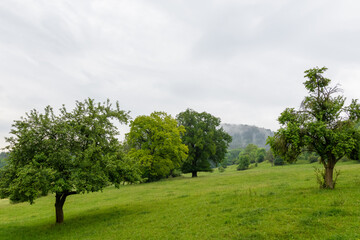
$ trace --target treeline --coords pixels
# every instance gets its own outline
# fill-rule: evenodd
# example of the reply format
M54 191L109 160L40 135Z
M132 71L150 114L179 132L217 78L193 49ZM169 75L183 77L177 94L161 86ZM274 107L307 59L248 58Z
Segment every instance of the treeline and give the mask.
M212 171L212 164L218 165L225 157L228 145L231 141L231 137L220 127L220 119L205 112L200 113L190 109L178 114L176 119L169 115L163 112L155 112L147 116L138 116L135 120L130 123L130 131L126 136L127 154L139 164L142 174L143 181L154 181L171 176L176 176L180 173L191 173L192 177L196 177L199 171Z
M244 148L232 149L228 151L223 162L222 161L222 166L225 167L229 165L238 165L237 170L243 170L248 169L250 165L256 167L258 163L263 163L261 162L267 161L273 165L277 166L278 165L283 165L285 161L279 157L274 157L274 156L271 150L267 150L264 148L259 147L254 144L249 144Z

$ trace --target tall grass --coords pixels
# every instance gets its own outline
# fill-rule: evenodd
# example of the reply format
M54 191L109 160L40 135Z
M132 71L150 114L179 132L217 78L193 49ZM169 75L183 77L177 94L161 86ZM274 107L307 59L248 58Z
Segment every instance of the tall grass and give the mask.
M0 239L360 239L360 165L352 162L338 164L341 173L335 190L322 190L318 188L313 168L314 164L300 164L272 167L266 163L260 164L259 167L244 171L236 171L235 166L227 168L225 172L201 173L198 178L192 178L188 175L158 182L138 185L130 185L117 189L110 187L99 193L69 196L64 206L65 222L61 225L55 225L54 196L48 196L37 199L35 204L31 205L24 203L12 205L6 200L0 200Z

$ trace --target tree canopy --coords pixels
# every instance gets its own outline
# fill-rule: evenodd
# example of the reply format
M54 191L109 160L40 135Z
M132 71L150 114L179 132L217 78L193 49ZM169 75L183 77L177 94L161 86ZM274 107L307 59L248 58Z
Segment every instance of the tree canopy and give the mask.
M275 133L274 137L269 137L268 142L275 154L283 157L286 161L291 162L295 161L300 153L304 151L316 152L319 156L325 170L323 182L321 187L328 188L334 188L333 170L335 165L343 156L353 154L354 151L358 151L358 146L360 139L360 132L355 126L360 117L360 106L356 100L352 100L350 105L345 106L345 97L339 94L340 90L337 85L332 87L330 85L331 80L322 75L328 69L324 67L322 68L315 67L304 72L307 79L304 83L305 87L308 91L309 95L305 97L299 110L292 108L288 108L283 111L278 119L282 127Z
M212 171L211 163L218 164L223 160L227 151L227 148L232 139L230 135L226 133L220 125L220 118L215 117L210 114L205 112L199 113L188 108L186 111L182 112L177 115L178 124L184 126L186 130L185 134L182 137L183 143L187 145L189 150L188 157L182 166L182 171L185 173L192 173L192 177L196 177L198 171Z
M93 99L88 99L83 102L77 102L75 107L70 113L63 105L57 116L49 105L43 113L33 110L23 118L14 122L11 132L12 137L6 139L9 144L7 148L9 152L8 163L0 172L0 198L9 197L11 201L16 202L28 201L32 204L36 198L49 192L55 193L56 223L63 223L63 206L68 195L98 191L112 183L117 187L123 181L137 182L140 178L138 170L131 160L125 157L117 137L118 131L112 120L122 123L127 123L129 117L127 112L120 110L118 102L113 108L109 100L104 103L95 103Z
M131 149L128 154L138 161L141 166L143 177L150 181L157 180L161 178L168 177L175 169L179 169L184 160L187 158L188 147L181 142L181 137L185 132L185 127L177 125L177 121L169 115L163 112L155 112L148 116L140 116L130 123L130 131L127 135L127 141Z

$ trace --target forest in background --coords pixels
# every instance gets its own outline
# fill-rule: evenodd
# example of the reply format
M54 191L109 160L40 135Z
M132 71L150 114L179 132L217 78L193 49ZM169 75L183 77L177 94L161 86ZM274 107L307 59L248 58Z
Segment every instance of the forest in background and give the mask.
M244 148L249 144L253 144L261 148L269 149L269 146L266 145L266 140L269 136L273 136L274 132L269 129L267 129L255 126L251 126L243 124L228 124L227 123L220 125L223 127L224 131L228 133L232 138L232 142L229 145L229 150L233 149Z

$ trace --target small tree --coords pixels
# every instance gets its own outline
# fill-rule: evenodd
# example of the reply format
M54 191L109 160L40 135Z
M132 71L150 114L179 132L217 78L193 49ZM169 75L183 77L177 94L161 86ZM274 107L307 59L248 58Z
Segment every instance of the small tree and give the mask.
M187 145L189 150L188 158L186 159L181 168L184 173L192 173L192 177L197 177L197 171L212 171L211 164L212 162L216 165L223 160L227 151L227 148L232 139L230 135L226 133L220 125L220 119L211 115L211 114L205 112L199 113L188 108L187 110L177 115L178 124L185 127L186 131L182 138L183 143Z
M185 131L185 127L177 125L177 121L169 115L163 112L155 112L148 116L140 116L130 123L130 131L127 135L127 141L131 149L128 154L138 161L142 169L143 177L150 181L154 181L171 175L175 169L179 169L184 160L187 158L188 147L182 143L181 138Z
M63 206L67 197L73 194L98 191L112 183L118 188L122 181L136 182L141 179L138 170L131 160L125 157L120 144L116 137L118 133L117 129L111 120L116 120L121 123L126 123L128 119L128 114L120 109L118 102L114 109L109 101L96 104L91 98L83 102L76 102L75 110L68 112L64 105L60 110L59 116L55 114L50 106L46 107L44 113L33 110L22 119L14 122L11 133L14 137L7 138L9 154L8 163L0 172L0 198L10 197L10 201L17 202L28 201L32 204L36 198L49 192L55 194L56 223L62 223L64 219Z
M240 154L239 157L239 164L237 168L237 170L245 170L249 168L250 162L250 156L247 154Z
M316 152L319 156L325 170L323 187L333 189L335 185L333 177L333 173L335 165L343 156L351 154L358 149L358 143L360 140L360 131L355 126L360 118L360 106L357 102L357 100L353 100L349 106L345 106L345 97L338 94L340 90L338 86L332 87L329 86L331 80L323 77L323 73L328 69L324 67L322 68L315 68L305 71L305 76L307 79L304 84L309 93L302 102L301 107L297 112L294 108L287 108L280 116L278 120L282 127L273 136L268 138L268 142L275 154L281 156L288 162L294 162L299 154L304 151Z
M257 152L256 153L256 162L259 163L263 162L265 159L266 152L265 148L258 148Z
M271 149L270 149L266 151L265 160L266 161L268 161L272 164L270 165L274 165L274 159L275 159L274 157Z
M257 154L259 149L257 145L253 144L248 144L242 153L242 154L246 154L250 157L249 158L250 163L256 163L257 161L258 156Z

